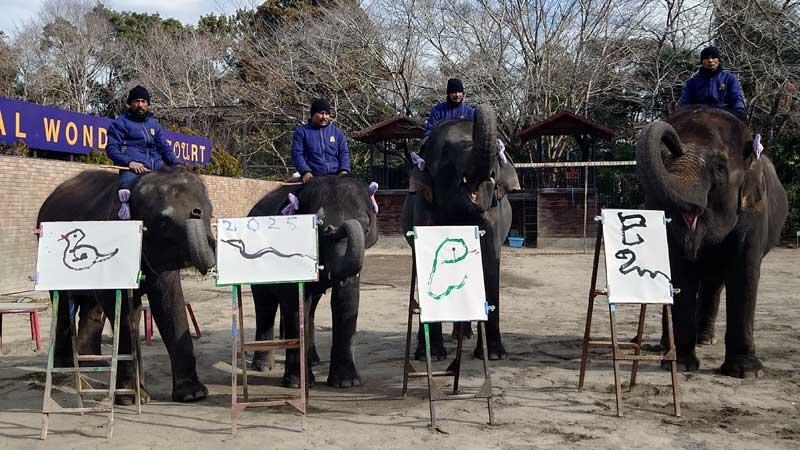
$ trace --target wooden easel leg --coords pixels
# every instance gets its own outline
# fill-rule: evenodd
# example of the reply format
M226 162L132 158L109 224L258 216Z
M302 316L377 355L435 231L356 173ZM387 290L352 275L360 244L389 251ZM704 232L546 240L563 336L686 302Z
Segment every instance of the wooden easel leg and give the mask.
M238 409L237 408L237 358L239 349L238 346L238 331L237 322L238 316L237 299L239 286L233 284L232 289L232 304L231 341L232 354L231 371L231 384L232 388L231 401L231 410L232 434L236 434L237 430Z
M79 408L83 408L82 389L82 382L80 373L78 341L77 340L77 313L75 304L71 293L67 295L67 302L70 319L70 334L72 345L72 349L73 363L75 383L78 400L78 404ZM82 411L79 415L83 415Z
M458 393L458 389L460 376L461 360L463 345L464 334L464 330L462 330L458 337L457 344L457 348L455 356L453 361L447 371L451 371L455 372L454 379L453 394ZM467 325L471 327L471 323L467 321Z
M53 291L52 308L50 330L50 339L48 345L48 360L46 374L46 379L43 402L42 415L42 420L41 439L45 440L47 436L51 398L52 384L52 372L54 364L54 355L57 321L59 305L59 291Z
M588 354L591 330L592 317L593 313L594 299L596 295L596 285L600 252L602 240L602 226L598 226L598 230L595 245L595 250L593 262L593 269L588 298L587 316L584 335L579 378L578 391L582 390L584 383Z
M305 416L307 412L307 397L308 393L307 372L308 349L306 345L306 321L304 300L304 283L298 283L298 312L300 348L299 347L300 361L300 394L302 409L303 421L302 426L305 430Z
M635 339L635 343L634 356L639 356L641 352L641 348L643 335L643 331L646 312L646 304L641 304L640 313L638 324L637 333ZM629 388L629 391L631 391L636 382L636 379L638 371L639 360L634 360L632 366L631 376Z
M115 311L113 331L113 337L112 360L111 372L109 384L110 409L109 414L107 438L113 437L114 409L117 369L118 367L118 354L120 334L120 324L122 295L122 291L117 288L115 295Z
M671 305L664 305L664 314L667 319L667 325L669 344L669 351L673 356L671 362L671 373L673 393L674 408L674 412L677 417L681 417L680 403L681 401L679 387L679 383L677 371L677 353L675 347L671 309Z
M239 338L240 344L239 348L242 371L242 382L244 401L248 402L249 398L248 389L247 366L247 362L245 348L245 342L243 318L242 296L241 291L241 286L237 286L236 294L236 298L238 309L238 318Z
M491 390L491 380L488 368L488 359L487 336L485 330L485 322L479 322L479 327L481 339L481 343L483 350L483 365L485 377L485 382L489 384L490 388L489 395L487 399L487 403L489 416L489 424L494 426L493 411L493 405L492 401L493 397Z
M614 376L616 399L617 416L622 418L621 404L622 400L621 391L619 360L620 352L617 339L615 318L616 306L615 304L609 304L610 322L612 345L612 352Z
M404 371L403 378L402 396L406 397L408 389L409 373L411 370L410 355L413 326L414 307L415 303L414 297L414 293L416 282L416 263L412 261L411 283L410 283L408 311L407 330L405 348L405 353L403 371Z
M422 323L425 341L426 353L426 364L428 384L429 403L430 407L431 426L435 431L436 427L436 417L433 396L434 383L432 373L432 366L430 352L430 344L429 327L428 323Z

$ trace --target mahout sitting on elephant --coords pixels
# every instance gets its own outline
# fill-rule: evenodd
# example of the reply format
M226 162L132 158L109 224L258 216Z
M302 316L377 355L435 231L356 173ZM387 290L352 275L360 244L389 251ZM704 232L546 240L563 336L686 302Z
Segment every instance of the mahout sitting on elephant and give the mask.
M416 162L411 171L411 189L405 200L402 213L402 225L405 233L415 226L476 225L486 233L480 240L487 302L493 308L489 313L486 327L488 354L489 359L505 359L506 351L501 341L499 285L501 247L510 230L512 214L507 192L519 189L518 179L510 158L498 150L495 112L490 106L480 105L476 109L474 120L450 120L439 123L429 137L424 150L424 161L414 156ZM431 355L434 360L444 360L447 354L443 341L441 323L430 324ZM425 353L424 336L420 328L415 358L423 360ZM475 357L482 357L483 349L479 340L474 351ZM407 238L414 252L413 239Z
M192 341L187 321L180 277L181 268L193 267L205 274L215 263L215 246L210 227L212 209L205 186L199 177L178 165L150 172L142 176L131 192L130 203L132 219L143 221L142 270L145 277L131 299L124 293L124 302L133 301L134 313L131 318L126 307L122 307L119 352L125 354L131 351L131 327L138 326L141 310L141 296L147 294L152 313L170 357L173 380L172 400L185 402L204 399L208 389L199 381ZM105 171L87 170L64 182L53 191L40 208L37 223L56 221L91 221L116 220L120 204L118 196L118 174ZM100 354L100 340L105 317L114 317L114 290L68 291L63 294L72 298L79 311L78 347L81 354ZM62 306L59 310L56 338L56 363L61 366L72 366L72 345L70 337L68 308ZM123 360L118 367L117 386L132 387L134 378L132 363ZM118 403L129 404L133 399L129 396L117 395Z
M762 258L778 241L787 213L787 197L770 160L761 151L748 126L733 115L721 109L693 108L675 114L665 121L656 121L642 130L637 147L637 171L648 209L662 209L672 221L667 227L673 286L681 291L675 296L674 313L675 340L679 365L684 370L697 370L700 364L694 349L699 340L711 343L722 286L726 288L727 326L725 340L726 354L721 369L722 374L741 378L761 375L764 367L757 356L753 337L754 317Z
M330 288L333 335L327 384L336 387L358 386L362 383L353 361L352 340L356 330L360 290L359 274L363 263L365 250L377 242L376 206L366 185L352 176L327 175L314 177L303 185L286 185L266 194L250 212L248 216L264 216L284 214L316 214L321 222L318 227L320 273L318 282L304 284L304 307L308 315L305 328L308 333L307 346L308 350L309 386L314 383L313 372L310 367L319 363L314 340L314 318L317 305L322 295ZM298 322L298 292L296 284L252 285L256 316L256 340L273 340L276 311L280 305L282 335L286 338L295 338L299 335ZM299 386L299 350L287 349L283 386ZM272 356L267 352L255 352L252 363L254 370L265 371ZM291 195L291 201L287 206L287 199Z

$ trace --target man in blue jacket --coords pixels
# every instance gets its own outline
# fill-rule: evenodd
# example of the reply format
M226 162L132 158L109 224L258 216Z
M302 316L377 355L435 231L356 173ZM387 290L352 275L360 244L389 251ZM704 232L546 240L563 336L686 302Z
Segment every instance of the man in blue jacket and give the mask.
M437 103L432 109L428 117L426 128L424 134L423 144L426 141L435 126L442 121L452 119L465 119L472 120L474 115L474 109L466 103L465 99L463 83L460 79L453 78L448 80L447 85L447 96L445 101Z
M744 121L746 117L744 99L739 81L733 73L723 70L720 60L721 56L720 51L715 47L711 46L702 50L700 56L702 65L698 72L686 82L680 102L680 106L693 105L703 105L727 110Z
M291 155L294 166L301 175L304 183L308 182L315 176L331 174L345 175L351 172L349 148L343 131L332 123L330 115L330 104L323 98L313 100L310 109L310 120L306 123L298 126L294 129L291 150Z
M156 170L166 164L170 166L177 165L179 161L166 141L159 123L148 110L150 102L150 96L145 87L138 85L128 93L127 102L128 107L123 114L112 123L108 130L108 138L107 153L116 165L130 168L120 171L120 191L129 190L136 184L139 176L149 171Z

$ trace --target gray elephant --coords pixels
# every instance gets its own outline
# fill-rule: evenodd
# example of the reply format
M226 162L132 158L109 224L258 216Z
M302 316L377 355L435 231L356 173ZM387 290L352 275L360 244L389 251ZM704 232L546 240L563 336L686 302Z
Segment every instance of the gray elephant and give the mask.
M440 123L433 131L425 147L424 164L415 165L411 170L412 187L405 200L401 219L404 233L416 226L451 225L476 225L487 233L480 239L487 302L492 306L486 326L488 359L504 359L506 355L500 332L500 316L499 281L501 247L509 232L512 218L511 206L505 193L519 189L516 172L510 159L505 154L499 156L495 114L493 108L481 104L476 110L474 120L451 120ZM434 360L444 360L447 354L443 342L441 323L430 324L431 355ZM420 328L415 358L424 359L424 337ZM476 357L483 357L483 349L479 340L474 351ZM408 239L409 243L413 249L413 239Z
M757 356L753 337L754 317L762 257L777 243L787 214L787 196L768 157L762 155L748 126L725 110L696 108L675 114L666 121L656 121L642 130L637 147L637 172L646 200L646 208L663 210L673 220L667 227L673 285L681 291L675 296L674 313L675 340L679 365L683 370L695 370L700 366L695 350L699 335L702 340L711 342L721 288L726 287L727 326L725 340L726 353L721 373L738 378L761 375L763 367Z
M143 175L131 193L130 203L132 219L144 221L142 253L142 272L146 276L131 300L126 297L124 301L133 301L134 313L130 318L126 307L122 309L119 353L131 353L131 329L138 325L141 312L141 297L146 293L155 320L170 357L173 379L172 400L177 401L195 401L205 398L209 391L198 379L192 341L187 321L180 277L181 269L192 266L205 274L215 263L214 241L210 229L211 206L204 184L199 177L181 167L163 169ZM87 170L62 183L49 196L40 209L37 222L116 220L120 204L118 197L118 175L107 171ZM99 354L104 312L106 317L114 317L114 291L71 291L64 294L71 297L79 308L80 320L78 347L81 354ZM60 307L56 334L56 362L62 366L72 366L72 345L69 336L69 313L67 307ZM132 387L134 378L131 362L119 362L117 383L119 387ZM129 404L134 400L129 396L117 396L118 403Z
M314 384L314 377L310 367L319 363L314 340L314 318L317 305L322 295L331 287L331 307L333 322L333 336L327 384L336 387L360 386L361 380L353 361L352 340L356 330L360 290L359 274L364 260L364 252L378 240L376 209L366 186L352 176L317 176L302 186L284 186L266 195L250 212L249 216L279 215L286 205L288 195L293 194L298 201L297 209L291 212L298 214L316 214L321 222L318 228L320 272L318 282L305 284L305 309L307 313L309 385ZM298 292L296 284L252 285L257 322L256 340L274 339L274 325L277 308L281 308L281 336L295 339L298 335ZM286 351L285 371L282 382L287 387L299 386L299 352L295 348ZM252 364L253 369L263 371L270 365L271 355L267 352L255 352Z

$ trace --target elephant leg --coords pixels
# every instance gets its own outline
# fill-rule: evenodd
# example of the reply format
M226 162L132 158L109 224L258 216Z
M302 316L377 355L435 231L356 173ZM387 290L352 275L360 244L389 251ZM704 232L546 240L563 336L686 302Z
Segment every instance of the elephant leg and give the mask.
M452 338L457 339L463 336L464 338L471 339L473 336L473 331L471 326L471 322L454 322L453 325L452 335L451 333Z
M673 313L673 327L678 366L679 370L690 371L699 369L700 364L696 354L695 348L697 340L697 299L699 280L696 272L698 268L693 264L683 261L673 261L671 263L673 279L673 286L680 288L680 292L674 296ZM668 352L667 327L666 318L662 316L662 344L664 351ZM664 361L660 364L664 370L671 370L671 363Z
M70 316L69 299L72 293L68 291L60 291L59 306L57 313L56 335L49 338L55 339L54 353L54 367L73 367L72 342L70 332ZM79 308L80 305L73 303L73 308ZM53 295L51 290L50 295L52 301Z
M751 250L739 256L734 269L729 272L726 282L726 305L727 323L725 341L726 353L724 362L721 368L721 373L725 375L739 378L758 377L763 376L763 364L756 355L753 335L754 319L758 285L760 276L761 252L756 249Z
M712 345L716 343L715 330L715 325L718 313L722 288L724 284L724 278L721 276L715 276L704 279L699 286L697 342L698 345Z
M253 297L256 317L256 334L255 339L258 341L270 340L274 339L274 331L275 319L279 305L279 301L271 290L272 287L265 285L251 285ZM251 368L257 371L263 372L267 370L271 370L274 364L274 351L271 350L267 351L255 351L251 363Z
M299 320L298 297L297 285L282 285L276 286L277 290L276 295L280 298L281 318L284 327L285 339L293 339L299 337ZM300 385L300 359L301 352L297 349L287 349L286 352L284 375L282 379L282 383L284 387L298 388ZM306 313L304 329L308 329L308 314L311 304L311 293L305 293L304 304L304 310ZM315 379L309 363L306 366L307 372L308 387L313 386ZM310 343L306 339L306 349ZM307 354L307 350L303 353Z
M491 251L487 248L488 255L484 258L484 286L488 302L491 307L486 324L486 339L488 355L488 360L499 360L507 358L507 353L503 345L500 331L499 278L500 263L499 256L495 257ZM482 359L483 357L482 336L479 329L479 335L473 355L477 358ZM489 237L490 233L487 233L482 239L492 242Z
M442 324L439 322L428 324L429 329L431 357L432 361L441 361L447 359L447 352L444 345L442 329ZM425 339L423 326L421 324L418 331L418 344L414 356L415 360L423 361L426 359L425 354Z
M180 270L155 273L148 273L145 279L144 288L148 298L152 314L170 357L173 380L173 386L172 397L173 401L186 402L198 401L205 398L208 393L207 387L199 381L196 368L196 361L185 308L185 304L180 279Z
M315 335L315 313L322 295L321 293L313 293L311 307L309 313L307 334L309 342L308 359L310 366L316 366L320 364L321 360L316 348Z
M74 296L76 303L80 305L78 312L79 319L77 340L80 354L93 355L102 355L101 348L102 334L105 322L105 315L97 294L94 293L90 296Z
M330 368L327 385L341 388L361 385L361 379L354 364L352 345L353 336L356 334L360 291L358 274L334 283L331 296L331 303L333 334L331 351Z

